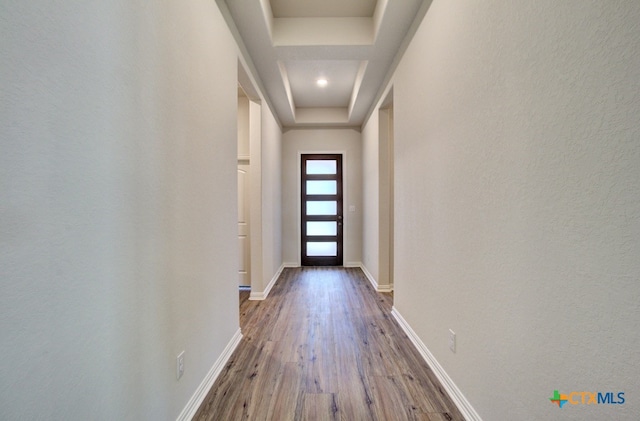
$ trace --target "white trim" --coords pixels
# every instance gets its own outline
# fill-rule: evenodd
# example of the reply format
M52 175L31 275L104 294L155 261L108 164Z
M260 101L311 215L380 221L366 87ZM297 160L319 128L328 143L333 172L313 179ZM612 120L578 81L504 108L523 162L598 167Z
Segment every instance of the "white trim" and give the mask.
M426 346L407 322L401 315L395 307L393 307L392 314L434 373L445 389L452 400L467 421L482 421L479 415L474 409L471 404L456 385Z
M365 265L361 262L350 262L344 265L346 267L359 267L363 272L366 277L377 292L393 292L393 284L388 285L380 286L372 274L368 270Z
M376 291L378 291L378 285L377 281L372 274L371 274L363 263L360 263L359 267L363 272Z
M212 386L241 340L242 336L240 328L238 329L219 357L205 377L202 382L177 418L177 421L187 421L192 420L200 406L204 400Z
M393 289L393 284L389 284L391 285L379 286L378 285L377 291L380 292L388 293L393 292L394 288Z
M283 270L287 266L283 263L272 278L269 283L266 287L264 291L260 292L255 292L253 291L250 293L249 300L265 300L268 295L270 291L280 276Z

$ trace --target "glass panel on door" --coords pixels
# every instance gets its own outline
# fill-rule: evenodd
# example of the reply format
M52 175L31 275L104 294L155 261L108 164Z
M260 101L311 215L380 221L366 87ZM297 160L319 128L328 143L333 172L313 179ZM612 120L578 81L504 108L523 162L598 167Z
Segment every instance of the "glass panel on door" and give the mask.
M337 254L337 242L307 242L307 256L312 257L335 257Z
M337 201L306 201L306 215L337 215Z
M333 236L337 235L337 222L333 221L326 221L320 222L309 221L307 224L307 236Z
M337 181L329 180L318 180L316 181L307 181L306 183L307 195L333 195L337 194Z
M336 174L337 170L336 160L307 160L306 174Z

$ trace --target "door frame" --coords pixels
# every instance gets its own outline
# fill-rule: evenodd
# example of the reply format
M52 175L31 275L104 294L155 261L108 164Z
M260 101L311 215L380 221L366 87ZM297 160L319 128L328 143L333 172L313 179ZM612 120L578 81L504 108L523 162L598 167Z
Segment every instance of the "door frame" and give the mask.
M297 255L297 266L302 267L302 262L301 258L302 254L301 209L302 204L301 191L301 182L302 174L301 167L302 155L331 155L333 154L342 155L342 176L343 198L343 266L350 261L346 258L350 256L349 249L350 242L349 229L350 220L349 215L352 213L348 212L349 195L349 176L348 155L347 150L301 150L297 151L297 158L296 169L297 173L296 186L296 200L297 208L296 217Z
M300 164L301 180L301 190L300 194L301 200L300 214L301 222L301 246L302 250L301 259L302 265L307 266L343 266L344 258L344 243L343 238L344 230L343 219L344 221L343 174L342 164L343 158L342 154L306 154L301 156ZM333 256L308 256L306 246L314 237L308 237L306 224L311 221L334 221L336 225L336 234L334 235L315 237L317 241L324 241L335 242L336 246L336 254ZM336 204L336 213L332 215L328 214L320 215L309 215L305 212L307 203L314 198L317 200L332 200L335 196ZM307 191L306 186L303 182L308 182L311 180L335 180L337 187L335 194L321 195L319 196L309 195ZM324 160L336 162L336 172L333 174L308 174L306 171L306 162Z

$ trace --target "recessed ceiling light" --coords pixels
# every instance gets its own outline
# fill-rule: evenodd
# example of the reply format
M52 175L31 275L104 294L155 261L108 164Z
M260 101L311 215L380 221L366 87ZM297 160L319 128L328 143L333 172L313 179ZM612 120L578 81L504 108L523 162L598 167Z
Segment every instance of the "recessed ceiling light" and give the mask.
M328 82L326 79L322 78L317 80L316 82L318 86L323 87L327 86Z

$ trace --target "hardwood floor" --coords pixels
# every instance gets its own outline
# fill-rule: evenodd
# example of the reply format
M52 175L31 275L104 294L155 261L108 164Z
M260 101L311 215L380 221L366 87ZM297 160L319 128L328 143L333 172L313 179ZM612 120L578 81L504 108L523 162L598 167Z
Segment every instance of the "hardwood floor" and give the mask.
M285 270L265 301L248 301L249 292L241 291L240 322L244 337L205 399L194 420L346 420L407 420L456 421L464 419L442 388L435 376L391 315L392 294L376 293L359 268L305 267Z

